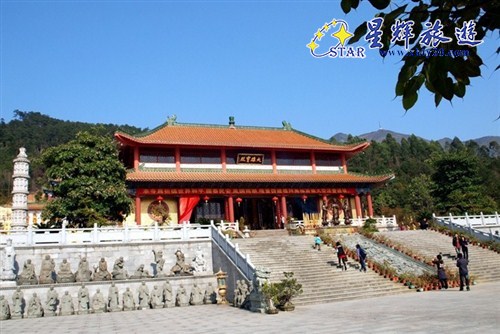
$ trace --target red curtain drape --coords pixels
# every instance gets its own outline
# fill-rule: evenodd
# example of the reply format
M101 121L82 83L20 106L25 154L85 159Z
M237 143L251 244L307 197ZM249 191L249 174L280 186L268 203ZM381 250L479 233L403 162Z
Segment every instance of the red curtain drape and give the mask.
M185 221L189 221L193 210L199 202L200 198L199 196L182 196L179 200L179 223L183 223Z

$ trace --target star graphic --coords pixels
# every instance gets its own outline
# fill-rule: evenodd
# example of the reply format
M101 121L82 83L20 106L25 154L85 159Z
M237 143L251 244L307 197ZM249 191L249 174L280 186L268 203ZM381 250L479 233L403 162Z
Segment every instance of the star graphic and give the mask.
M335 19L331 21L332 26L334 26L338 23L337 22Z
M344 24L342 24L340 29L336 33L332 34L332 36L338 38L342 46L344 46L346 40L353 36L353 34L352 34L346 30Z
M328 31L330 27L329 27L328 23L325 23L323 27L322 26L322 31L323 29L326 33Z
M313 53L314 51L319 45L314 42L314 40L313 40L308 44L306 45Z
M319 42L321 39L324 35L319 29L315 34L314 36L316 37Z

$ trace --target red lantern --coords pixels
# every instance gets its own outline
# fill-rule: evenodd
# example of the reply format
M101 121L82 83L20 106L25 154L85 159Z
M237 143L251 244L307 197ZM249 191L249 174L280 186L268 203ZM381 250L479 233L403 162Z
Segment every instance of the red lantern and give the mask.
M272 199L275 205L276 205L277 201L278 201L278 197L274 196Z
M163 201L163 197L161 196L159 196L155 199L159 202L162 202Z
M301 195L303 196L301 197L304 202L305 203L308 197L308 196L304 194L305 195Z
M242 201L243 201L239 196L235 201L236 201L238 205L239 207Z
M206 194L203 198L203 200L206 202L204 203L208 203L208 200L211 198L207 195Z
M339 197L339 199L343 199L344 197L344 195L340 194Z

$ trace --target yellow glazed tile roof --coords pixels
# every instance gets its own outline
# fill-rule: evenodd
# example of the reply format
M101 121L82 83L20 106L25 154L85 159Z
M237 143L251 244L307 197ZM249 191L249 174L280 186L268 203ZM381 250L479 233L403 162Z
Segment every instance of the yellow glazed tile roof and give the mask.
M133 146L138 145L161 145L203 147L236 147L282 149L307 150L354 153L363 150L370 145L366 142L350 145L334 145L322 139L292 129L274 128L242 127L227 127L229 126L176 124L174 125L165 125L143 135L138 135L134 136L119 132L114 135L121 143Z
M205 172L184 172L180 173L174 172L148 171L134 171L127 174L127 181L136 182L250 182L273 183L367 183L378 183L387 181L393 177L393 175L367 176L351 174L275 174L249 173L227 173Z

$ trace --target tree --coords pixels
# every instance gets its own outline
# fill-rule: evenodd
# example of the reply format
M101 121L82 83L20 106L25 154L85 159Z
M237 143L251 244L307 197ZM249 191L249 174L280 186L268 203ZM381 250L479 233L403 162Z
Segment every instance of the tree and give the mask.
M422 174L422 175L412 178L407 187L405 197L406 205L415 215L418 221L424 218L429 218L434 211L434 200L431 194L431 190L433 185L431 179L428 175Z
M423 85L434 95L435 105L438 106L443 98L451 101L454 96L462 98L466 93L466 86L470 85L470 78L481 76L481 68L483 62L477 51L477 44L473 41L481 41L488 31L492 31L500 29L500 2L489 0L412 0L401 2L402 6L396 7L392 11L380 12L375 16L384 19L381 28L381 55L385 55L391 46L391 40L393 35L392 28L394 24L399 25L403 22L413 21L412 32L414 36L408 40L409 52L402 59L404 63L399 73L395 91L397 96L402 96L402 103L405 110L412 108L418 99L418 92ZM419 35L423 32L439 28L443 36L452 39L438 45L447 53L453 53L453 56L429 56L421 52ZM354 35L348 43L353 44L366 34L368 29L366 21L356 28ZM341 9L346 13L359 7L360 0L341 0ZM391 0L369 0L370 4L378 10L384 10L390 6ZM397 40L395 45L404 45L405 40ZM462 39L454 38L457 32ZM500 53L500 47L496 53Z
M83 131L88 131L92 129L98 134L112 138L114 133L119 130L131 134L143 132L147 130L127 125L101 124L96 128L96 124L59 120L37 112L15 110L13 119L7 123L0 121L0 157L5 158L0 160L0 205L11 201L13 160L16 156L20 147L25 147L29 158L32 162L30 169L30 178L31 176L30 189L31 193L41 192L41 186L45 182L42 168L39 164L39 157L46 149L66 143L74 139L77 133Z
M79 132L74 140L56 147L46 149L40 159L42 164L46 169L47 186L52 190L53 198L48 203L43 212L43 218L58 223L65 219L73 226L91 226L95 223L103 224L109 221L122 221L124 216L130 213L131 201L127 193L125 182L126 170L118 158L118 149L112 139L107 137L96 135L89 132Z
M432 175L431 178L435 185L432 193L435 197L438 209L443 213L447 213L462 214L466 212L474 214L482 212L491 212L495 211L495 203L493 199L487 195L484 187L481 182L481 178L479 172L479 162L477 158L467 153L466 149L461 151L448 153L442 155L433 161L435 171Z

